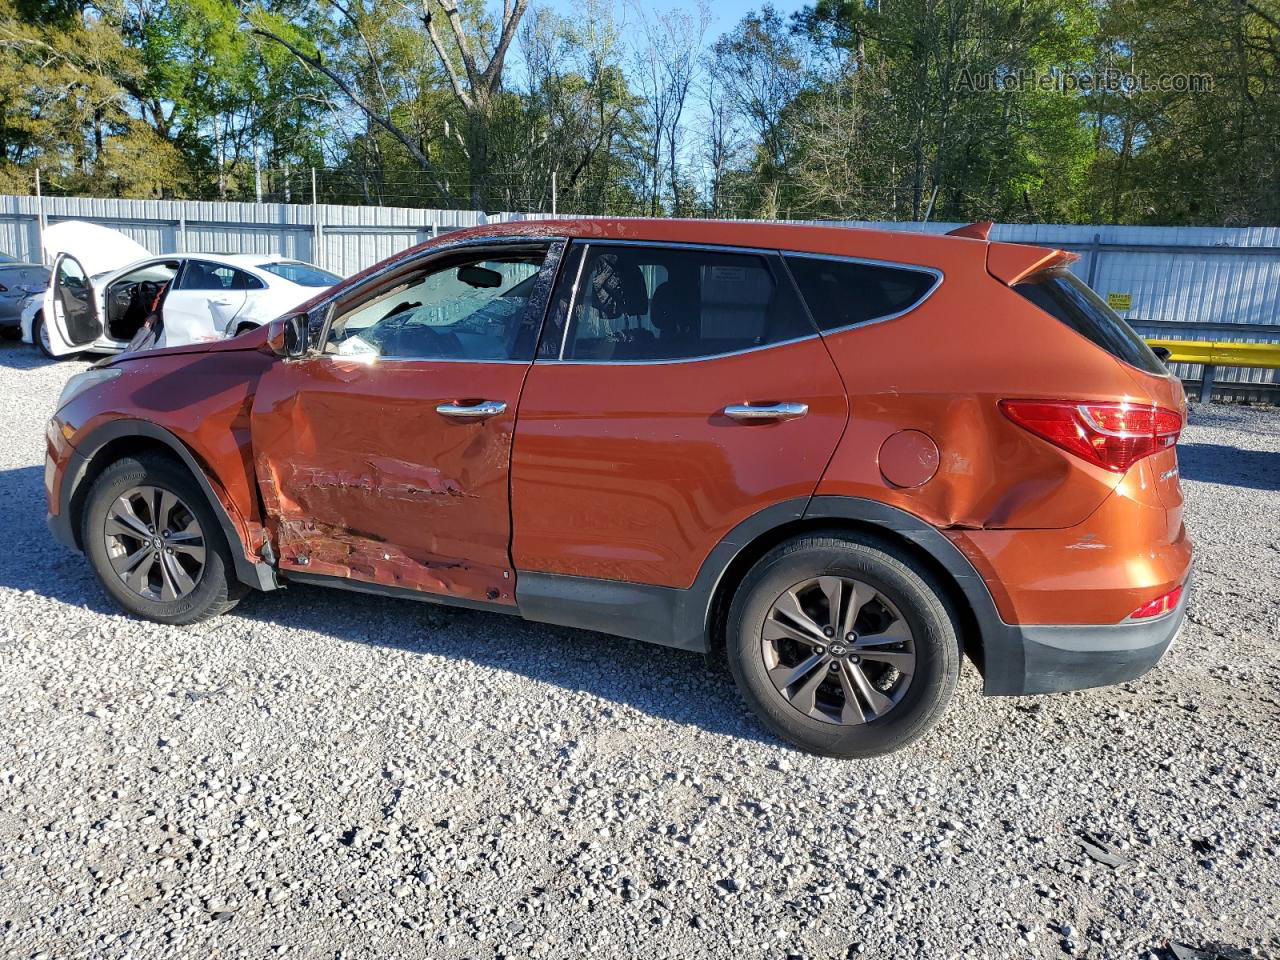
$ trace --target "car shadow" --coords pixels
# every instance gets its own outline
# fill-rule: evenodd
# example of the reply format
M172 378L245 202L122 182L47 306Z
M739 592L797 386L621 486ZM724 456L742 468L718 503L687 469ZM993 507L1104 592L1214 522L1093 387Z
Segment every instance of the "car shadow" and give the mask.
M469 662L632 707L647 714L724 735L778 744L747 710L726 670L710 669L702 655L585 631L523 621L518 617L306 585L295 585L271 594L250 593L229 617L331 637L339 643L358 643ZM105 595L83 556L57 543L46 528L42 467L24 467L0 472L0 504L11 549L0 551L0 588L27 591L103 615L124 616Z
M58 364L65 361L51 359L45 356L35 345L16 340L0 338L0 366L16 369L34 369ZM89 355L81 355L86 359L94 359ZM68 376L76 370L68 368Z
M1183 442L1177 446L1179 467L1182 478L1191 481L1213 483L1267 491L1280 491L1280 452L1249 450L1220 444Z

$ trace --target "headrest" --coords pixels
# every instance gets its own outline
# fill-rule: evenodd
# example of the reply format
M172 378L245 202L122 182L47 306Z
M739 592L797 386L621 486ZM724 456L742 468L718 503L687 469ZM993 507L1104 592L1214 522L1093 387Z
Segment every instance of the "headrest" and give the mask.
M648 296L642 271L638 265L625 261L617 253L604 253L597 258L590 283L591 304L603 318L612 319L622 316L642 316L648 313Z
M689 278L673 277L658 286L653 295L650 310L650 323L664 335L678 335L687 336L696 333L701 311L701 301L697 284Z

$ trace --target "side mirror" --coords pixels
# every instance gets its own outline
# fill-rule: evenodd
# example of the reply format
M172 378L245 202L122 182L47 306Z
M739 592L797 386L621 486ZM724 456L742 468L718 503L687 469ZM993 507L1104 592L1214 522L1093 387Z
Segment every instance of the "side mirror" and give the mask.
M267 344L276 356L284 358L297 358L306 354L307 342L306 334L307 314L292 314L277 318L268 324L268 333Z

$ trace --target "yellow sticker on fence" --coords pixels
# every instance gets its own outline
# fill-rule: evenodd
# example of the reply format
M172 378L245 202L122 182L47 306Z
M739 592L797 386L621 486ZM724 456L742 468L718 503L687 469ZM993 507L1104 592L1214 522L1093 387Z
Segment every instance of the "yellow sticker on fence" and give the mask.
M1108 293L1106 298L1109 306L1114 310L1118 312L1126 312L1130 310L1132 305L1132 295L1129 293Z

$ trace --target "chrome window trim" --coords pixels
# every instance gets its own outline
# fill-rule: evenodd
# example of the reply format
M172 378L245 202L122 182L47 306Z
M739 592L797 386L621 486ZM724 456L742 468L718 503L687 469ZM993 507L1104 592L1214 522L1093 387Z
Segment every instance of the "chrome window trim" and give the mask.
M788 257L793 257L853 263L926 274L934 277L933 285L916 301L908 307L897 312L842 326L824 330L812 315L812 309L787 265L788 274L802 302L823 337L831 336L900 318L919 308L934 294L944 281L945 275L942 270L931 267L859 257L817 253L805 251L778 250L785 267Z
M559 355L555 358L535 358L534 362L589 366L647 366L695 363L728 358L808 341L821 337L810 315L809 319L816 331L806 336L715 354L681 358L666 358L623 360L585 360L565 359L568 337L579 295L581 277L592 246L634 246L652 248L691 250L775 257L781 260L786 276L777 279L790 283L802 307L808 312L808 307L795 285L778 249L690 243L674 241L653 241L609 238L611 239L581 241L583 250L571 293Z
M380 366L390 363L419 363L424 364L449 363L492 364L517 365L528 366L532 360L492 360L468 358L393 357L386 357L376 356L369 360L363 360L360 355L352 356L341 356L334 354L317 354L306 359L333 361L338 361L371 366Z
M818 334L811 334L806 336L717 354L683 358L640 360L551 360L545 359L537 362L592 366L645 366L696 363L733 357L787 346L820 338Z
M376 357L368 362L358 357L344 357L323 352L333 324L338 317L338 304L343 298L357 289L375 284L394 272L405 269L415 269L415 263L424 266L434 259L475 248L530 247L540 246L545 248L545 256L539 274L552 267L551 290L547 291L548 301L543 308L543 323L550 303L550 297L563 255L568 248L569 239L562 236L547 237L505 237L471 238L421 250L418 255L400 258L355 284L348 290L337 292L307 311L309 316L330 306L334 308L325 321L318 340L320 347L303 359L327 359L376 365L391 362L443 363L492 363L530 365L536 359L537 337L534 343L534 356L527 360L497 359L410 357Z

